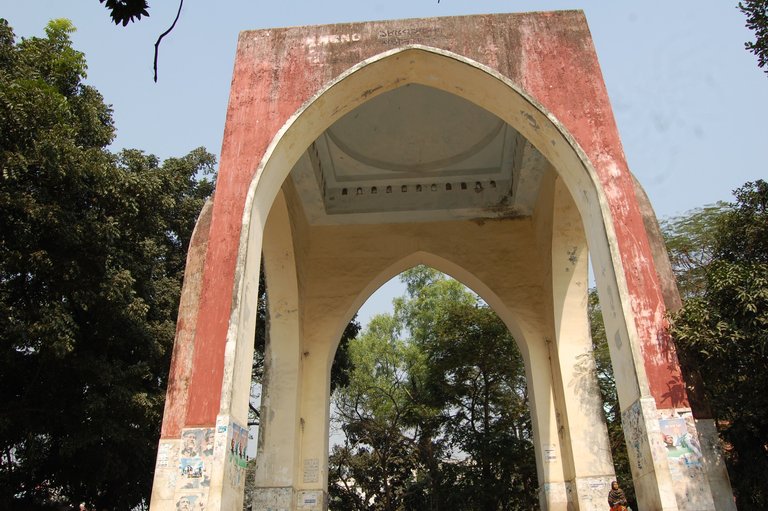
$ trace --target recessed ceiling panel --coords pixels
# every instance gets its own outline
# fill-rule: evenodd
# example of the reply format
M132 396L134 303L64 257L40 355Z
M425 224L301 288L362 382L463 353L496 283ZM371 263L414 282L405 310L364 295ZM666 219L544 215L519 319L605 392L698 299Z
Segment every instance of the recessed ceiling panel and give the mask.
M311 145L306 154L296 165L291 175L310 223L338 223L392 222L528 215L545 160L530 157L536 150L513 128L494 115L464 99L440 90L416 84L410 84L375 97L349 113L330 127ZM526 185L526 197L515 198L515 188L523 174ZM536 162L537 169L521 169L522 161Z

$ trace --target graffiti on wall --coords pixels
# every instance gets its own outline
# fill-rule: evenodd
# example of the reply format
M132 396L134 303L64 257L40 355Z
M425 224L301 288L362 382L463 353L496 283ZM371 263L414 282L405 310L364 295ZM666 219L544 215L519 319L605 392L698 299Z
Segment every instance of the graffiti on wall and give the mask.
M622 413L622 422L629 454L632 463L638 471L642 471L647 464L645 458L646 443L641 402L638 400L630 407Z

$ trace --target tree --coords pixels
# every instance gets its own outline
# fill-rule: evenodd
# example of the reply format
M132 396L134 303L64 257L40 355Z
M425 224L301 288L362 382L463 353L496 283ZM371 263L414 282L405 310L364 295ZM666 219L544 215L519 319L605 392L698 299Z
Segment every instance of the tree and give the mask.
M427 361L423 397L428 404L441 410L441 428L452 451L463 457L456 465L458 472L451 491L452 508L480 510L515 509L531 509L537 506L536 489L537 485L524 363L514 339L507 328L490 307L459 283L430 268L420 266L404 272L401 278L408 286L410 300L397 303L396 312L413 334L411 341L423 351Z
M738 2L738 8L747 18L746 27L755 32L756 40L745 43L745 48L756 55L758 59L758 67L765 68L765 72L768 73L768 41L768 0L746 0L743 2Z
M690 360L703 370L705 392L712 406L722 439L726 442L726 453L732 483L740 509L768 505L768 492L764 484L768 474L768 396L759 390L768 387L768 252L768 183L760 180L745 185L735 191L736 202L721 214L715 225L716 233L712 259L704 269L705 288L702 294L687 300L682 310L672 316L672 332L678 348Z
M689 212L684 215L663 220L660 225L680 295L683 300L701 295L706 288L705 269L712 260L714 248L718 234L716 226L719 218L728 207L723 201L718 203L702 207Z
M142 16L149 17L148 10L149 6L146 0L99 0L110 12L110 16L115 24L121 24L125 26L130 22L141 19Z
M330 461L330 491L334 509L370 510L393 511L402 509L418 463L415 449L418 436L418 426L412 424L414 415L419 413L418 404L410 397L413 383L411 375L420 372L423 361L419 352L399 338L399 328L391 315L377 315L371 322L366 332L349 345L349 353L353 368L348 386L336 390L335 399L337 412L342 421L346 440L344 446L335 446Z
M350 378L350 386L334 396L348 442L335 448L331 458L330 489L333 509L536 509L536 476L530 419L526 401L525 374L522 359L508 330L490 308L459 283L430 268L418 266L400 276L407 288L407 296L395 300L395 316L377 316L364 334L351 342L350 351L355 367Z
M479 303L472 305L450 304L423 348L427 355L428 379L427 386L433 398L442 405L445 431L453 448L467 455L458 481L464 509L480 510L533 509L537 506L536 490L537 485L524 363L515 343L506 327L487 305Z
M63 499L83 499L104 508L131 509L149 496L186 249L198 213L214 184L201 176L214 172L215 158L202 149L160 163L156 157L131 149L114 156L106 148L115 134L110 111L97 90L83 83L86 73L85 57L71 46L72 24L66 20L53 20L46 29L46 37L25 39L17 43L7 22L0 22L0 281L0 503L1 508L36 508Z
M142 16L149 17L148 11L149 7L147 0L99 0L110 12L110 16L116 25L122 24L124 27L130 22L140 20ZM153 63L154 77L154 81L157 82L158 76L158 67L159 47L162 39L170 33L174 28L179 19L183 5L183 0L179 0L179 5L176 16L168 29L158 36L154 46L154 59Z

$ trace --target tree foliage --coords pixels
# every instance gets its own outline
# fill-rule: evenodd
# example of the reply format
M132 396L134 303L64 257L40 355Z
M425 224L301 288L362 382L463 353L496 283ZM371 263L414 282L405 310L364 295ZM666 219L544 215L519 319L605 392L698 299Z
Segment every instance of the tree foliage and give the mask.
M411 294L410 303L401 301L396 310L412 333L412 342L425 353L426 363L424 399L433 407L441 410L440 425L445 442L452 452L461 453L464 458L457 465L457 477L452 486L452 499L455 509L495 510L500 509L527 509L535 506L536 477L524 363L514 339L494 311L455 280L446 278L434 270L421 266L405 272L402 277Z
M768 73L768 32L768 0L746 0L738 3L738 8L746 17L746 26L755 33L755 41L750 41L745 44L745 48L756 55L758 59L758 67L765 68L765 72Z
M720 214L714 225L715 234L711 260L703 269L704 290L700 295L688 299L681 311L673 316L672 333L679 349L684 351L686 357L702 369L704 389L713 409L721 435L727 446L726 452L732 482L740 509L768 505L768 492L764 483L768 477L768 395L760 390L768 386L768 183L760 180L746 185L735 191L736 202Z
M17 43L8 24L0 23L0 292L0 470L0 508L31 507L61 498L80 499L118 509L130 509L149 495L186 249L198 213L214 186L200 175L213 172L214 157L201 149L161 163L153 156L131 149L114 156L106 148L115 134L110 111L97 90L83 83L87 70L84 55L72 48L69 36L74 29L66 19L50 22L44 38L24 39Z
M99 0L110 12L110 16L116 25L121 24L125 26L130 22L141 19L142 16L149 17L148 10L149 6L146 0Z
M402 509L410 489L413 471L417 464L416 445L419 430L414 420L422 412L411 397L415 381L412 376L423 370L423 361L418 351L398 337L399 328L391 315L381 315L374 318L365 332L350 345L349 352L353 367L348 385L338 390L336 394L337 412L344 424L345 446L335 446L333 454L334 477L340 482L331 495L344 505L341 509L360 509L391 510Z
M366 331L349 345L354 367L348 387L334 396L346 437L346 443L335 448L331 458L330 490L333 509L425 509L492 510L533 509L537 508L535 466L523 362L512 336L491 309L460 283L422 265L402 274L408 295L395 301L395 314L376 317Z
M729 206L723 202L718 203L698 208L684 215L666 219L661 222L661 227L664 239L677 284L680 295L683 300L701 295L706 288L706 268L712 260L714 248L718 234L716 226L720 216Z

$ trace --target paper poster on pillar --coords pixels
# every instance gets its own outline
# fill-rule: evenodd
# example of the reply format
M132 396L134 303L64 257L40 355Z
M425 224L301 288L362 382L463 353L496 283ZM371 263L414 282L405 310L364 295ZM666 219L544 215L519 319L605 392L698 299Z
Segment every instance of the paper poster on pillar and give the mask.
M156 482L153 488L152 499L163 500L171 500L174 498L178 476L178 472L180 444L180 439L164 439L159 442L158 453L155 468L155 478Z
M226 472L229 483L236 488L244 488L245 476L247 464L247 455L248 429L233 422L229 428L227 460L226 467Z
M183 492L178 494L175 503L175 507L176 511L205 511L208 498L207 490L204 492Z
M178 459L176 478L175 506L177 511L203 511L207 505L213 456L214 428L190 428L182 430L182 436Z
M177 488L181 490L200 489L207 491L210 484L211 467L213 463L214 439L214 428L192 428L183 430L182 437L182 446L179 455L179 467Z
M666 449L672 478L677 480L690 477L692 468L701 470L702 464L702 453L693 421L688 421L682 417L660 419L660 428L663 442Z
M659 420L660 434L666 453L671 477L674 482L674 486L680 508L684 511L709 508L712 504L709 497L707 476L704 470L702 451L695 425L695 420L689 411L680 413L677 409L674 415Z

